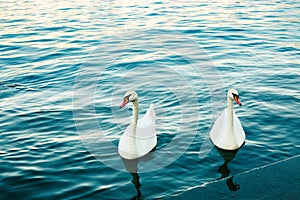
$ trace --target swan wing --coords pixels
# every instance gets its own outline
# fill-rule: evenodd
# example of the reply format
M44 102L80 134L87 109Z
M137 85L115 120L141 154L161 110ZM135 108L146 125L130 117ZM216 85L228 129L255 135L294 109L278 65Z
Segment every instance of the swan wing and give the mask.
M227 111L225 108L223 111L216 120L211 129L210 133L210 137L213 143L217 146L220 146L218 145L222 139L222 130L226 129L227 115Z
M236 114L234 113L236 112L233 112L234 126L234 133L236 142L238 146L240 146L244 143L245 139L245 133L242 126L240 121Z
M140 155L145 155L155 147L157 143L157 139L155 125L155 121L156 117L153 104L152 103L143 118L138 121L136 132L136 142L137 150Z
M138 127L150 127L148 126L155 128L155 124L156 116L154 109L154 105L152 104L151 104L146 113L143 117L144 118L139 119L138 122Z

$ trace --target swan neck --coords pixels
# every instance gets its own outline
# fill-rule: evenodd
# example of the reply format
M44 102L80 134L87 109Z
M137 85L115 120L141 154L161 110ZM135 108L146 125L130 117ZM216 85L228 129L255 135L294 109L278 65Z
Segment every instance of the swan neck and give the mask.
M233 131L233 101L232 99L228 97L227 101L228 103L228 125L229 131Z
M133 111L132 124L136 126L137 124L138 118L138 114L139 110L138 105L139 105L138 100L136 100L132 102L133 104Z

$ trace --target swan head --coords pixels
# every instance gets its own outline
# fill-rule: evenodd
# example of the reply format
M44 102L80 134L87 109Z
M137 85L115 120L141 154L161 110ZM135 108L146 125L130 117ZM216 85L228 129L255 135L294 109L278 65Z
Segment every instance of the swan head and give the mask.
M236 89L231 89L228 91L228 95L227 93L228 98L231 98L229 99L235 100L236 103L240 106L242 106L242 104L239 98L239 97L238 93Z
M123 101L119 107L120 109L127 105L129 102L134 102L138 100L138 96L136 92L134 91L129 91L127 92L126 92L124 96Z

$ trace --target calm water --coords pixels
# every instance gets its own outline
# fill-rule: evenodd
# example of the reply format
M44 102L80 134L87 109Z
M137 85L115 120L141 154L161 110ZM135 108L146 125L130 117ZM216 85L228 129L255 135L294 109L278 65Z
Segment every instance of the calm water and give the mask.
M299 116L300 102L300 2L295 0L279 1L216 1L209 3L205 1L62 1L24 1L8 0L0 3L0 70L0 159L0 179L1 199L96 199L130 199L136 196L147 199L162 198L229 175L235 175L254 168L300 154ZM118 141L130 120L131 106L119 111L118 106L125 92L133 89L138 92L140 99L140 113L144 114L151 102L155 105L158 140L156 151L141 160L129 164L121 160L117 153ZM234 86L239 92L243 107L234 106L246 133L246 143L239 151L232 154L219 151L211 145L207 137L213 121L226 105L226 90ZM224 160L232 160L224 167ZM139 173L128 173L137 168Z

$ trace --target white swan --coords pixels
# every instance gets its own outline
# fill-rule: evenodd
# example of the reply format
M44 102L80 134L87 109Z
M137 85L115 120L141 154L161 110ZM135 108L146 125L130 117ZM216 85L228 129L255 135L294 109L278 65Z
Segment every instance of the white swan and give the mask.
M133 106L133 115L131 124L127 128L121 137L119 142L118 149L120 156L126 159L135 159L143 156L150 152L157 144L157 138L155 128L155 113L153 104L151 104L144 117L138 120L138 109L139 111L138 102L138 97L137 93L133 91L130 91L125 93L124 101L121 103L120 108L123 108L128 102L132 102Z
M245 133L240 122L233 109L233 101L234 99L239 106L241 106L242 105L239 99L238 92L234 89L230 89L227 95L227 99L228 107L224 109L223 113L218 117L213 126L210 132L210 137L214 145L222 149L227 150L235 150L239 148L244 144L245 140Z

